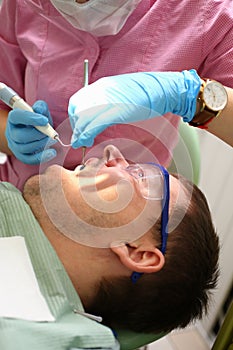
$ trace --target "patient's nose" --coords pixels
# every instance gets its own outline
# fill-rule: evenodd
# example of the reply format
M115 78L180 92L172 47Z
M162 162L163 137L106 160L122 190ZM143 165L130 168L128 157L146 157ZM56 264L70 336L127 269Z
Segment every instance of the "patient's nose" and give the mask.
M118 166L122 167L126 167L128 166L128 162L127 162L122 154L117 147L116 147L112 145L109 145L105 147L103 157L105 160L105 165L109 167Z

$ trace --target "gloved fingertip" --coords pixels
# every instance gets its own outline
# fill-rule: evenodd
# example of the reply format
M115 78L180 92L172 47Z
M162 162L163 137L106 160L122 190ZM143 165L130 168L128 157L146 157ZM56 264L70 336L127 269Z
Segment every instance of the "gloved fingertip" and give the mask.
M80 137L77 139L76 137L76 139L72 137L71 142L71 144L72 148L76 149L80 147L91 147L93 144L94 143L94 139L91 139L93 138L87 140L87 139Z
M42 100L37 100L33 105L32 107L35 112L43 114L43 112L48 110L48 106L46 102Z
M42 153L40 161L42 163L47 162L51 160L56 157L57 153L55 149L49 149L43 152Z
M79 142L80 146L90 147L93 146L94 142L94 138L93 137L89 137L88 139L85 137L80 137Z
M46 147L48 147L52 146L58 142L58 140L50 138L49 137L47 144L46 142Z
M71 138L71 144L72 148L76 149L80 147L81 145L79 142L79 136L77 136L74 132Z
M81 147L81 146L78 141L78 140L72 142L71 140L71 144L72 148L76 149L80 147Z
M48 105L45 101L41 100L39 100L35 102L32 107L34 112L38 114L44 115L45 116L49 119L49 123L52 125L53 123L52 118L50 114Z

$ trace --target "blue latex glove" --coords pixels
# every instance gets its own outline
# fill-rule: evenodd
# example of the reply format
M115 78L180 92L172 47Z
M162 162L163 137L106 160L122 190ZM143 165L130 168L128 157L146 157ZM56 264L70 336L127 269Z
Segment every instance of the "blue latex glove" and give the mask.
M56 150L48 147L48 141L50 146L51 145L57 142L51 139L36 129L34 126L44 126L49 122L52 126L52 119L47 104L43 101L36 101L32 107L35 113L18 109L15 109L9 112L5 135L8 142L8 146L18 160L26 164L37 164L48 161L56 156ZM45 145L47 149L44 149Z
M151 72L135 73L121 75L102 78L94 83L81 89L70 98L68 110L71 125L73 129L73 133L71 141L73 149L83 146L90 147L94 142L94 138L105 129L114 124L130 123L155 117L170 112L183 117L184 121L189 122L193 117L196 110L196 99L200 89L201 81L195 70L179 72L163 72L155 73Z

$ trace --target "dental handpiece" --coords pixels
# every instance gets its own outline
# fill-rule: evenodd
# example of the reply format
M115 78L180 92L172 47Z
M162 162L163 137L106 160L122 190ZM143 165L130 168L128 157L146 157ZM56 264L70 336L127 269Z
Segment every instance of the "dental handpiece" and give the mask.
M15 91L3 83L0 82L0 99L7 105L13 109L17 108L28 111L33 112L34 112L31 106L28 104L20 97L18 95ZM59 137L59 135L52 127L49 123L47 125L43 126L35 126L36 130L37 129L45 135L60 142L63 146L67 146L69 145L64 145L61 141Z

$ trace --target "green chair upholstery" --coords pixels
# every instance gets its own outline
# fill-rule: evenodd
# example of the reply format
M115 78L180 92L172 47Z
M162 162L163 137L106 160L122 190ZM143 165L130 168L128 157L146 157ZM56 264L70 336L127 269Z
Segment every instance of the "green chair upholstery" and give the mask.
M233 350L233 302L232 302L227 312L223 323L218 333L214 343L211 350Z
M120 344L120 350L134 350L151 343L157 340L166 335L165 333L155 334L138 333L125 330L120 330L118 331L117 332L117 338Z
M170 167L168 168L169 172L179 173L181 174L196 184L198 184L200 168L200 152L198 136L195 128L190 126L182 121L179 127L179 132L180 136L179 141L174 151L172 161ZM125 330L117 330L118 341L119 341L122 350L134 350L138 348L146 345L153 342L166 335L166 333L154 334L137 333Z
M170 172L177 173L181 174L194 183L198 186L200 171L200 149L199 140L196 128L190 126L186 123L180 121L179 132L180 136L179 141L174 150L173 154L173 158L171 163L168 169Z

